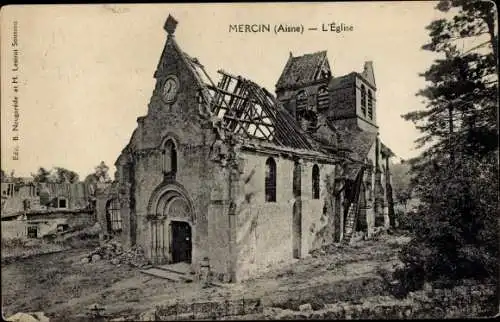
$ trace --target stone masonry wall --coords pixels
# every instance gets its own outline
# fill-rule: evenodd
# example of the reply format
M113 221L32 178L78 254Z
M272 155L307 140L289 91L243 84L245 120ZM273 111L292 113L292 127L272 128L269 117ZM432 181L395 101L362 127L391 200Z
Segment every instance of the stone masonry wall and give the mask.
M498 295L496 291L496 285L482 285L480 286L463 286L452 289L438 289L429 294L423 291L409 293L407 298L400 300L387 296L382 296L366 298L362 303L341 302L333 304L325 304L324 308L319 310L312 310L309 304L301 305L301 311L284 310L277 308L270 308L265 314L272 318L285 320L292 319L410 319L433 318L447 318L492 316L498 312Z
M236 266L237 280L242 280L261 272L276 264L291 261L293 257L294 241L300 243L300 257L306 257L310 251L333 241L333 205L326 208L328 212L324 213L325 202L332 198L327 195L331 192L327 186L329 181L334 179L334 165L317 164L320 170L320 199L312 199L312 169L315 163L307 161L301 163L301 200L302 206L300 232L297 237L294 233L293 208L296 201L293 192L294 161L277 156L274 157L277 168L276 202L265 202L265 167L266 161L269 156L247 153L244 156L245 161L242 192L238 200L237 221L237 262Z
M150 317L151 320L158 321L185 320L198 319L224 319L245 315L263 313L263 308L260 299L239 299L235 300L221 299L220 300L201 302L188 303L184 302L178 302L157 306L154 312Z

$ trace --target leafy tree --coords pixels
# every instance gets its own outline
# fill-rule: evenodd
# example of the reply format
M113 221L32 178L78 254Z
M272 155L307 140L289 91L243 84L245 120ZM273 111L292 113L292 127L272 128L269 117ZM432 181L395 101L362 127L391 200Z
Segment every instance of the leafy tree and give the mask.
M32 173L32 177L34 178L34 182L39 183L45 183L52 182L51 173L51 171L43 167L39 167L38 171L36 173Z
M408 162L403 162L398 164L394 164L391 171L393 188L395 192L396 201L401 204L406 208L408 202L412 197L412 187L410 183L411 176L409 172L410 170L410 166Z
M95 173L94 173L97 179L102 182L110 182L112 181L109 175L109 168L105 163L104 161L100 161L102 162L97 166L95 168Z
M39 183L75 183L79 181L79 176L76 172L60 167L56 167L52 170L48 170L44 167L40 167L36 173L32 175L34 179L34 182Z
M426 152L430 154L447 150L452 161L456 154L462 152L472 154L478 153L485 154L497 148L497 94L498 90L497 67L497 37L494 32L495 7L493 2L474 0L454 0L450 1L440 1L437 8L442 11L459 10L452 19L440 19L432 22L427 28L432 40L421 48L438 53L441 57L422 75L431 84L417 94L427 101L427 109L406 114L403 118L413 121L424 134L417 142L421 146L432 145ZM459 49L472 41L487 38L482 43L466 50Z
M424 281L458 281L464 278L497 278L498 239L497 235L498 213L498 137L496 112L498 108L497 49L497 36L494 29L496 13L494 3L475 0L443 0L436 6L438 10L455 13L451 19L441 19L434 21L427 27L431 40L422 47L441 56L422 75L430 85L417 93L427 102L426 109L402 115L405 119L414 122L423 135L415 142L426 150L411 162L412 185L421 202L413 217L414 239L401 251L401 258L406 267L396 274L407 283L408 290L421 287ZM481 43L470 48L464 49L471 41L483 39Z
M58 183L75 183L79 181L79 176L76 172L60 167L56 167L53 171L53 175L52 173L53 178L53 182Z

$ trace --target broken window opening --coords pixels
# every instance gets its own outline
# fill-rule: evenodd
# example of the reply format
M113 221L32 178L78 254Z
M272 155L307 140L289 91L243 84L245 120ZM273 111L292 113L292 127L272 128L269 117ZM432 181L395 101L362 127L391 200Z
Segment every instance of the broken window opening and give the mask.
M38 227L36 226L28 226L27 229L27 237L30 238L37 238L38 236Z
M297 113L297 120L304 131L310 132L314 132L317 128L318 120L317 121L317 116L315 112L310 110L304 110Z
M371 119L373 119L373 102L372 91L370 90L368 90L368 117Z
M67 208L67 202L66 198L59 198L58 201L58 208Z
M364 116L366 116L366 89L364 85L362 83L361 88L361 107L363 115Z
M306 110L307 106L307 97L305 91L301 90L297 95L296 102L296 108L297 114L301 111Z
M317 101L317 108L318 110L322 110L328 108L329 104L328 90L327 89L325 85L318 90Z
M320 173L318 165L315 164L312 169L312 195L313 199L319 199L320 197Z
M108 201L107 209L106 213L107 213L108 228L108 232L120 232L122 229L122 221L120 209L121 210L119 199L115 198Z
M266 202L276 202L276 164L275 160L271 157L269 158L268 158L266 162L265 183L265 198Z

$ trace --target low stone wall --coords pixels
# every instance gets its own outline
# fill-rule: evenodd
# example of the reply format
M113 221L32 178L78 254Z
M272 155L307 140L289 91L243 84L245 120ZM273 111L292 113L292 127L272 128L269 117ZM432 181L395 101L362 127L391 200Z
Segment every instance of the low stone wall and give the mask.
M447 318L491 316L497 313L499 309L497 287L496 285L485 285L481 286L463 286L452 289L436 290L429 292L420 291L411 293L401 301L389 296L382 296L366 298L363 303L341 302L333 304L326 304L323 309L313 311L308 303L301 306L301 311L295 311L277 308L266 309L265 316L272 319L395 319Z
M27 237L27 225L25 221L14 220L12 221L1 221L1 231L2 239L28 238Z
M220 319L246 315L263 313L263 309L260 299L245 299L231 300L222 299L214 301L198 302L191 303L181 302L171 303L157 306L153 316L150 317L157 321L185 320L200 319Z

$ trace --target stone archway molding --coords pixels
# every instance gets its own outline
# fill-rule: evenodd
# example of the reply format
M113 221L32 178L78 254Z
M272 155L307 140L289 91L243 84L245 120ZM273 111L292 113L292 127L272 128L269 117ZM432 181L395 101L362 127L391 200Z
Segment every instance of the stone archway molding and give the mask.
M163 184L157 187L153 192L150 198L148 205L147 211L148 217L158 217L163 216L165 208L167 207L170 202L178 198L180 198L185 201L189 211L190 216L189 221L195 225L197 217L195 209L193 205L193 201L186 190L183 186L177 183L169 183L167 184Z

